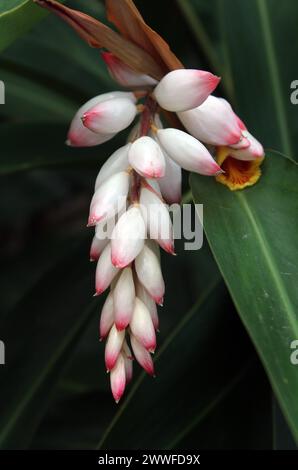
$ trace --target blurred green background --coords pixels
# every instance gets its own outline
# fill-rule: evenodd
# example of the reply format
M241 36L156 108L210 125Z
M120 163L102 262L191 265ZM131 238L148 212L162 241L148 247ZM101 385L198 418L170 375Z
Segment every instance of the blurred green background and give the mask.
M199 252L183 252L183 243L177 243L178 257L163 256L163 270L167 288L165 305L160 312L161 325L156 356L156 379L147 378L136 365L133 380L122 403L115 405L111 396L103 359L104 347L98 340L98 322L103 299L92 300L95 267L88 260L92 231L86 228L88 208L97 172L107 157L125 141L125 132L102 146L89 149L66 148L64 143L69 123L78 107L93 95L120 88L109 77L97 50L91 49L61 20L23 2L4 0L0 6L0 78L6 85L6 104L0 106L0 167L1 255L0 338L6 344L6 366L0 366L0 448L89 449L99 446L104 449L170 449L181 448L216 449L272 449L295 448L294 443L253 346L239 318L206 242ZM297 23L298 5L295 0L152 0L136 0L136 4L149 24L167 40L186 67L209 69L223 77L219 93L229 99L249 128L266 147L295 158L298 129L297 109L290 101L290 83L297 78ZM73 0L66 3L105 21L104 5L98 0ZM9 8L26 5L14 18L6 14ZM188 180L185 174L184 191L188 191Z

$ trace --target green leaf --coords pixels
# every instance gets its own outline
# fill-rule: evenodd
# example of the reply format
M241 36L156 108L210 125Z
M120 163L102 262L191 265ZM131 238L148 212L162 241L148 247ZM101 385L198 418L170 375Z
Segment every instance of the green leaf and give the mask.
M6 346L6 365L0 371L1 402L0 407L0 448L25 448L29 445L35 431L46 411L58 380L64 368L72 354L89 320L95 311L96 302L88 303L88 296L90 299L92 282L91 277L93 273L89 266L88 257L82 253L88 253L86 245L82 248L75 247L62 259L60 264L43 277L38 284L0 324L1 338Z
M219 18L234 79L237 109L249 128L262 142L267 148L276 149L293 158L297 158L294 145L298 138L297 112L296 107L291 103L290 96L292 91L290 87L292 81L296 78L296 58L298 53L297 26L298 3L291 0L285 0L281 2L277 0L219 0Z
M296 367L291 364L290 357L292 351L290 347L291 341L298 339L298 299L297 292L298 270L298 256L295 250L297 234L298 193L297 184L298 169L296 163L277 154L268 153L263 166L263 175L258 184L243 191L232 192L226 187L217 183L212 179L191 175L191 185L195 202L204 204L204 226L207 238L241 317L259 353L280 403L294 434L298 440L298 404L297 400L298 378Z
M10 45L13 41L26 32L38 21L45 17L47 13L32 2L32 0L1 0L0 11L0 28L1 32L0 39L0 51Z

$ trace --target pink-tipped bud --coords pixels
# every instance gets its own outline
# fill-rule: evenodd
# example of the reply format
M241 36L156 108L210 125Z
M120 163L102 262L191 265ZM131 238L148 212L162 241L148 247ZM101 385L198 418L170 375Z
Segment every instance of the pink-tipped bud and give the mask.
M136 140L130 147L128 156L129 162L134 169L142 176L148 178L160 178L164 176L165 172L165 159L163 154L158 143L152 138L147 136L143 136Z
M116 403L118 403L122 396L125 390L126 382L126 375L125 360L122 354L120 354L116 363L115 367L111 370L110 377L110 381L112 393Z
M230 154L233 158L245 161L260 159L264 157L264 149L260 142L252 135L247 131L243 131L244 135L249 141L250 145L247 147L243 149L237 150L231 148Z
M205 143L216 146L237 144L240 140L242 136L237 118L230 105L225 99L209 96L204 103L194 109L179 113L178 115L185 128L196 138Z
M140 206L146 225L148 234L151 239L156 240L163 249L169 253L174 254L173 229L171 220L168 208L156 193L146 186L143 186L141 190L140 201Z
M106 180L113 175L119 172L125 171L129 167L128 156L128 151L131 145L130 143L129 143L115 151L105 162L102 166L97 176L95 184L95 190L97 190L100 185Z
M136 298L135 301L135 305L133 315L130 324L130 328L133 334L140 343L150 352L154 352L156 345L156 339L155 332L150 313L144 303L140 299Z
M137 281L136 292L136 296L145 304L147 308L150 313L155 330L159 330L159 319L156 304L152 298L147 292L145 288L141 283Z
M110 74L113 79L118 83L123 86L132 88L152 86L156 85L157 81L145 74L140 74L136 72L124 63L113 54L109 52L102 52L101 55L107 66Z
M109 333L106 344L105 351L105 361L106 367L108 371L112 370L115 365L123 345L123 343L125 336L125 331L118 331L116 327L117 326L113 325Z
M158 139L166 153L179 165L184 169L208 176L215 175L221 171L221 169L204 145L192 136L180 130L172 128L168 128L166 129L162 129L157 132Z
M119 277L113 291L114 307L114 312L115 324L118 330L122 330L127 327L131 319L133 313L135 300L135 287L131 268L124 268Z
M117 133L128 127L134 119L137 113L136 105L129 99L123 98L116 98L114 99L105 101L95 105L86 111L82 116L82 120L85 127L94 132L102 134L111 133Z
M128 193L130 180L128 172L123 171L113 175L102 183L93 195L90 206L90 210L88 222L88 226L92 226L111 217L120 212L125 208L127 195Z
M135 262L135 267L137 275L139 280L157 304L162 304L165 290L165 286L160 266L160 262L154 251L150 249L149 245L146 243L143 249L136 259Z
M119 219L113 231L111 236L112 258L112 262L116 267L123 268L133 261L143 248L146 232L145 223L139 207L135 206L131 206Z
M179 69L171 72L164 76L157 86L154 91L154 96L161 107L169 111L176 112L180 112L192 109L202 104L218 85L220 78L206 71L187 69Z
M90 251L90 261L96 261L99 259L100 255L107 244L108 243L108 239L99 239L95 236L94 236L91 244Z
M182 173L181 168L175 161L170 158L164 153L166 163L166 167L165 176L158 181L159 186L163 197L168 204L173 204L178 203L179 205L181 201L182 179Z
M111 328L114 323L113 302L113 296L112 292L110 292L106 299L101 312L99 328L100 335L100 339L104 339L108 334Z
M149 375L154 376L154 367L151 355L150 354L146 348L133 336L135 335L131 335L130 338L132 348L136 359L141 366Z
M97 263L96 274L96 294L99 295L108 288L112 281L119 271L119 269L114 266L111 261L111 247L110 242L104 250L101 255Z
M123 92L112 92L99 95L91 99L81 107L79 109L75 115L72 121L68 132L67 139L66 143L70 146L81 147L88 147L98 145L107 141L114 137L115 133L96 134L88 129L84 126L81 119L83 115L87 110L100 103L105 101L119 97L129 99L135 104L136 99L133 93Z

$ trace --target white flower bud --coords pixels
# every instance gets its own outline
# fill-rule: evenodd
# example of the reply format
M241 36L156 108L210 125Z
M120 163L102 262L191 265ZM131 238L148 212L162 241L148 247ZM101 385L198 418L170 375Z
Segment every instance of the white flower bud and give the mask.
M144 136L137 139L131 146L129 150L128 156L129 162L134 169L142 176L148 178L160 178L164 176L165 172L165 161L164 156L162 152L158 143L149 136Z
M86 111L101 102L118 97L129 99L134 103L137 101L133 93L123 92L111 92L109 93L101 94L91 99L81 107L79 109L72 120L68 134L66 143L71 146L82 147L86 147L98 145L107 141L114 137L115 133L96 134L88 129L84 126L81 118Z
M90 210L88 222L88 226L92 226L113 216L125 208L127 196L129 188L130 178L128 172L123 171L113 175L102 183L93 195L90 206Z
M220 79L209 72L191 69L179 69L171 72L164 76L155 89L154 94L155 98L161 107L169 111L176 112L184 111L195 108L204 102L208 96L212 93L219 83Z
M135 287L131 267L123 269L115 286L113 291L114 307L114 319L116 327L119 331L125 329L128 325L131 319L133 313L135 300Z
M137 113L136 105L129 99L125 98L117 98L109 100L97 104L89 109L82 115L82 119L84 126L93 132L103 134L117 133L128 127L134 119Z
M237 121L237 118L230 105L225 99L213 96L209 96L204 103L194 109L184 112L178 113L179 118L187 130L196 138L208 144L217 146L222 145L228 145L237 144L240 140L242 136L240 128Z
M204 145L192 136L180 130L172 128L158 130L157 133L158 139L162 147L168 155L172 159L183 168L190 171L196 172L203 175L215 175L222 170L221 169L212 157Z
M165 289L164 281L162 275L160 266L160 262L154 251L150 249L147 243L146 243L143 249L136 259L135 262L135 267L137 275L139 280L157 304L162 305Z
M133 334L140 343L150 352L154 352L156 345L156 339L154 327L152 321L150 314L148 310L144 304L140 299L136 298L135 301L135 305L133 315L130 324L130 328Z
M141 212L138 206L134 205L129 208L119 219L111 235L112 257L112 262L116 267L123 268L133 261L143 248L146 234L146 226Z

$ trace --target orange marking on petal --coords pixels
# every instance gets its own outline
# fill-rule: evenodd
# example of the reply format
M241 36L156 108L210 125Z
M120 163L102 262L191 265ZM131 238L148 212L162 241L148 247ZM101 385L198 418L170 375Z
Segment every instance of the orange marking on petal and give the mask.
M261 175L261 171L260 166L263 160L263 159L256 160L250 161L245 161L239 160L229 156L229 151L228 147L219 147L217 151L217 161L221 168L225 172L216 176L216 181L225 185L232 191L237 190L243 189L246 187L254 185L259 179Z

